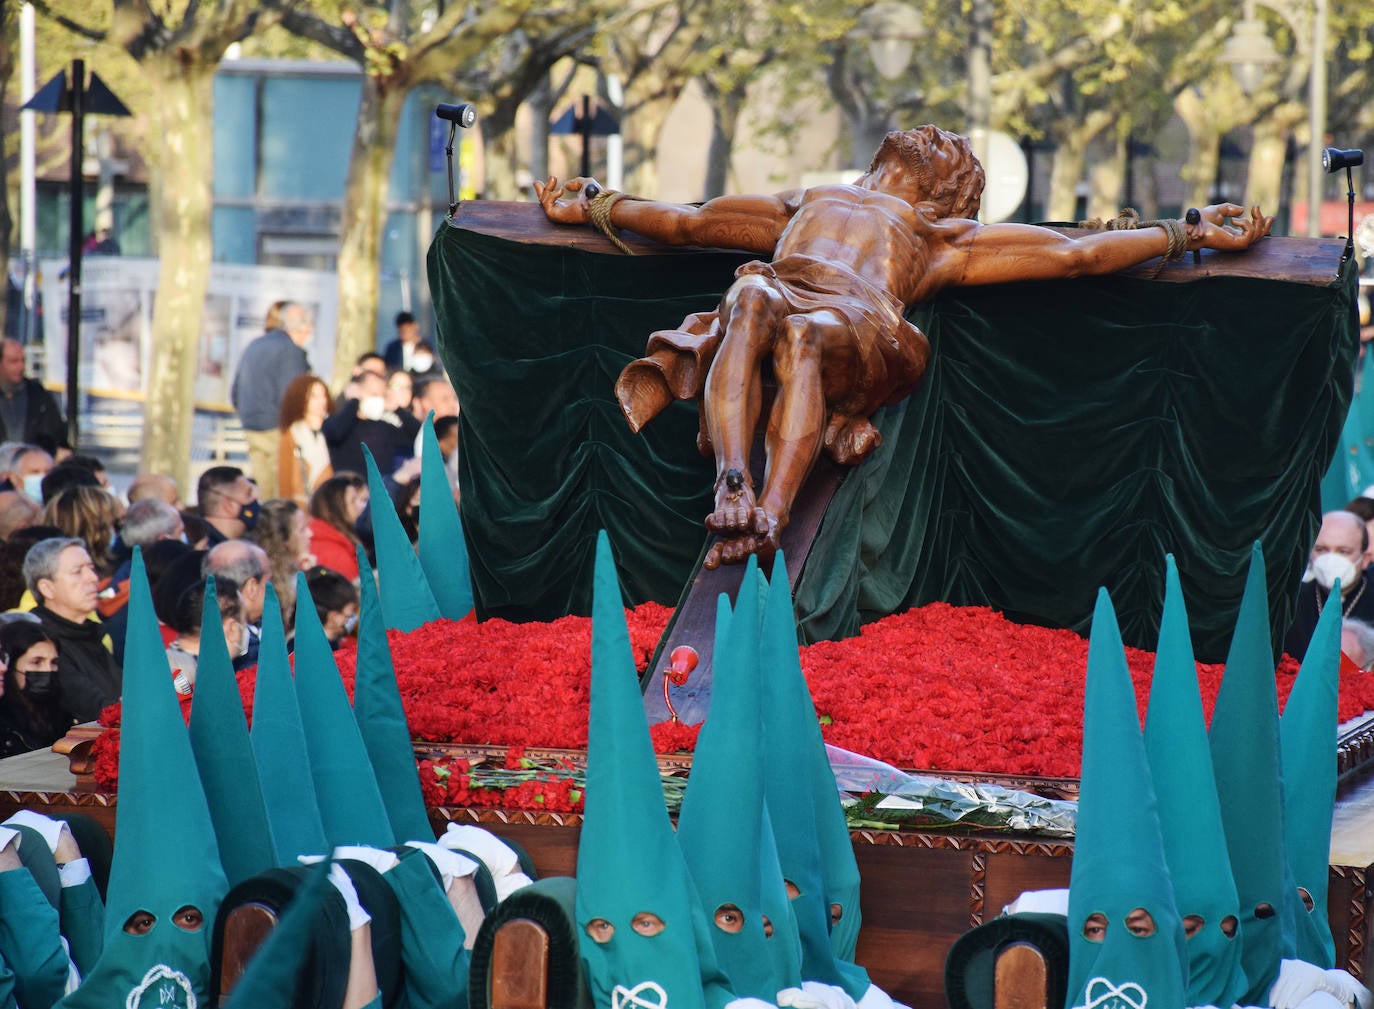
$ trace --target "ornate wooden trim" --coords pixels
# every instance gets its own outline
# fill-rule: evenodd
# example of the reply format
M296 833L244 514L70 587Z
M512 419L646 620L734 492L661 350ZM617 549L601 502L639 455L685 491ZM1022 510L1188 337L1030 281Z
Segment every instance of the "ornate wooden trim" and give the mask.
M970 927L976 927L984 923L985 903L985 895L987 875L987 853L982 851L975 851L972 855L970 865Z
M1346 938L1347 945L1344 965L1359 981L1364 979L1368 923L1367 919L1369 894L1367 872L1367 867L1331 865L1328 871L1350 883L1350 895L1347 909L1349 916Z

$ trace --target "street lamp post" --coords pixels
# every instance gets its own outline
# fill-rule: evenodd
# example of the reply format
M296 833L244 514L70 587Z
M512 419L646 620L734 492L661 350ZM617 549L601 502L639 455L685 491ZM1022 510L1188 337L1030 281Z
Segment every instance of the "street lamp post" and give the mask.
M1225 44L1221 59L1230 64L1238 83L1248 95L1260 86L1266 68L1280 59L1261 21L1255 15L1255 4L1259 4L1282 16L1293 29L1299 54L1306 51L1310 61L1308 88L1308 112L1310 135L1307 154L1308 180L1307 234L1313 238L1320 235L1320 213L1323 176L1321 157L1324 145L1327 111L1325 50L1328 31L1328 0L1312 0L1312 8L1307 17L1301 19L1287 7L1272 0L1244 0L1243 15Z

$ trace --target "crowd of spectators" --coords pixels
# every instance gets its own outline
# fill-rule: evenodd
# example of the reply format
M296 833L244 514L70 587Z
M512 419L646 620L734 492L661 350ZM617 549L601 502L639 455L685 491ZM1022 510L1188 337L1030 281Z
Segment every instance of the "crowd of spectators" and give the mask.
M72 452L51 420L43 385L9 376L17 344L0 341L0 418L6 432L37 434L0 443L0 757L49 746L75 724L92 720L120 698L132 554L141 548L174 684L190 710L210 576L224 634L237 670L256 664L269 583L279 600L288 641L294 632L297 574L304 571L318 616L335 648L357 629L359 598L359 547L372 562L370 494L362 448L368 445L406 527L415 537L421 422L433 410L445 464L456 492L457 398L423 341L405 340L404 366L389 367L381 354L364 354L337 400L323 380L307 371L296 375L312 327L302 306L284 302L274 307L258 358L273 348L291 367L273 359L236 375L236 404L251 413L250 466L214 465L200 474L189 506L175 480L163 473L138 473L122 495L112 487L101 459ZM397 329L412 337L410 322Z

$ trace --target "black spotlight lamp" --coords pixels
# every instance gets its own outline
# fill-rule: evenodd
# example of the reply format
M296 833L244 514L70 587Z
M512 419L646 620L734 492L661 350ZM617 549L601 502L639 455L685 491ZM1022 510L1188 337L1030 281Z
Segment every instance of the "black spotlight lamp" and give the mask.
M1354 255L1354 214L1356 195L1353 183L1352 168L1363 164L1365 154L1359 149L1348 149L1326 148L1322 155L1322 167L1328 173L1334 173L1344 168L1347 176L1348 198L1348 217L1347 240L1342 257L1342 265Z
M450 123L445 151L446 155L448 192L449 199L448 218L450 222L456 213L458 203L455 191L453 152L454 139L458 128L470 128L475 124L477 116L476 107L468 103L457 104L441 103L436 106L435 113L436 117Z

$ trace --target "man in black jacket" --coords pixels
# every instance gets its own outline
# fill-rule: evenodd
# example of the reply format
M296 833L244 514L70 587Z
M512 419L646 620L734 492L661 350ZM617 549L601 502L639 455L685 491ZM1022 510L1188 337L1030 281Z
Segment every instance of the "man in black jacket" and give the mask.
M80 723L95 719L104 707L120 699L123 674L105 643L105 629L99 621L90 617L96 607L99 578L82 540L58 537L37 542L27 553L23 568L26 585L40 602L35 611L45 630L58 646L59 666L58 678L62 709Z
M25 357L23 345L11 338L0 339L0 441L21 441L39 445L49 452L66 443L66 424L56 400L39 381L25 377Z

